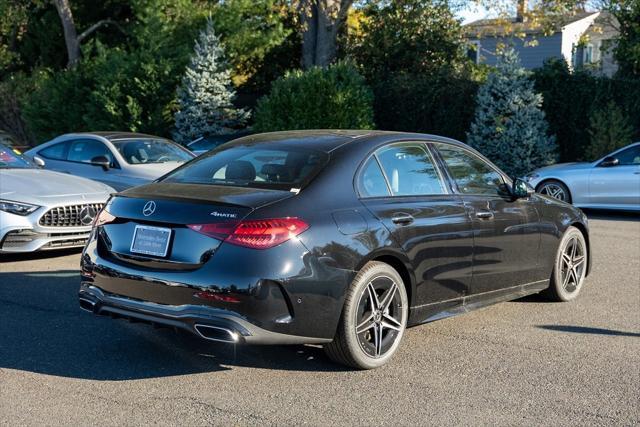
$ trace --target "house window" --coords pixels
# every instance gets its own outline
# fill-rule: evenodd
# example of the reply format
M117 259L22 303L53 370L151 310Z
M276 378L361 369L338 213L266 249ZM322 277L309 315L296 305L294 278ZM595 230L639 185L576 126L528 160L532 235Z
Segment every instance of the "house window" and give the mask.
M584 61L585 56L584 52L585 48L580 44L573 44L572 47L572 65L575 70L582 68Z
M583 63L586 64L590 64L594 62L594 48L593 44L587 44L583 49Z
M467 56L470 60L476 64L480 64L480 41L475 40L477 41L472 41L468 43L467 50Z

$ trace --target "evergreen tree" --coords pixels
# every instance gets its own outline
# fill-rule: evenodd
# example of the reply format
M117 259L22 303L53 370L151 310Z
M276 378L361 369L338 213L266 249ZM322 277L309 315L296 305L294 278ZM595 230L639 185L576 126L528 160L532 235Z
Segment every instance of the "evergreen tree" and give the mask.
M179 109L175 115L175 128L174 139L180 143L186 143L198 137L207 135L228 133L243 126L250 115L245 110L235 108L233 101L235 97L235 92L231 85L230 71L224 59L224 52L219 39L215 34L212 20L209 19L205 30L201 32L195 46L194 53L186 70L177 93L178 97Z
M533 82L528 78L528 72L522 68L516 52L511 48L506 48L500 55L496 69L490 73L486 83L479 89L475 117L468 134L468 143L485 155L511 176L518 177L538 167L552 163L556 158L556 148L555 137L547 135L548 127L544 113L541 109L542 96L534 92Z

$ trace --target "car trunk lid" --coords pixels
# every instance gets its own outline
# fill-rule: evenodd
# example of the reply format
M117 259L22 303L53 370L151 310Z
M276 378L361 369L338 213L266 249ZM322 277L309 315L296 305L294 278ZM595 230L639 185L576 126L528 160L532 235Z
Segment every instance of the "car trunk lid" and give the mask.
M134 264L150 268L173 269L196 269L213 256L222 241L198 232L188 226L200 224L211 224L240 221L256 209L293 196L295 194L285 191L193 184L175 184L153 183L125 191L115 196L108 205L108 210L117 220L102 226L99 232L99 246L102 253L119 262ZM133 243L144 233L157 233L159 253L140 253L142 246Z

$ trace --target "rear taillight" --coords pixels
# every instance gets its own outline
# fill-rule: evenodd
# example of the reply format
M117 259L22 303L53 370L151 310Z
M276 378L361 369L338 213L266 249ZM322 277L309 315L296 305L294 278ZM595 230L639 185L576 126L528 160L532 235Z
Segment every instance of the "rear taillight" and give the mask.
M278 245L298 235L310 227L309 225L300 219L296 218L281 218L273 219L239 221L234 221L210 224L202 224L188 225L189 228L198 232L232 244L255 249L267 249Z
M116 218L116 217L109 213L106 209L107 208L102 208L98 215L96 217L93 222L93 226L94 228L101 225L107 224L113 222Z

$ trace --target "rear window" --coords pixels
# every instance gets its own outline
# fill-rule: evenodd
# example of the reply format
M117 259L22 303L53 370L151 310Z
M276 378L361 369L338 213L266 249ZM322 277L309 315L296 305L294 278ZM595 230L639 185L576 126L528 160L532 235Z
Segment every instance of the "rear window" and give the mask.
M210 154L200 157L165 177L163 182L223 185L289 190L300 188L314 176L326 163L328 157L326 153L296 148L264 148L257 146L234 146L230 147L222 147Z

